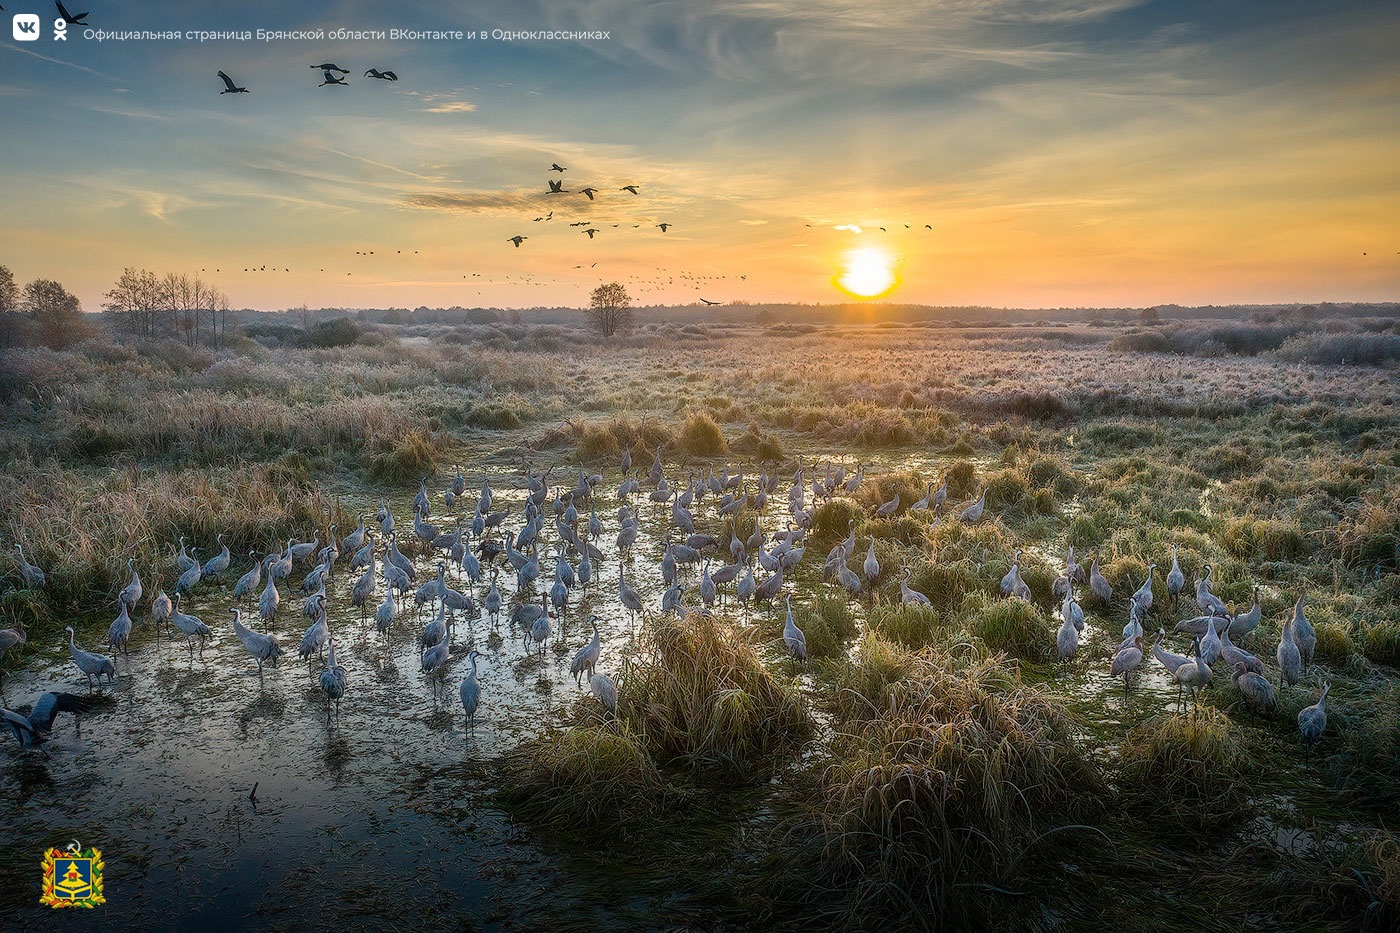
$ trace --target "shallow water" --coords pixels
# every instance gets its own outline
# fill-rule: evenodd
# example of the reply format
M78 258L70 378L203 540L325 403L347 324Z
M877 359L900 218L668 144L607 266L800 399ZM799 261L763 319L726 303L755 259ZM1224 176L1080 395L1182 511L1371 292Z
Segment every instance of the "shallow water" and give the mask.
M367 623L351 605L347 554L328 588L330 628L349 686L335 718L316 679L324 663L298 660L297 647L308 624L297 587L313 561L301 561L279 586L282 599L274 624L244 623L279 637L284 656L261 675L231 630L228 592L248 563L235 561L221 585L201 584L182 607L214 629L213 640L191 656L182 638L157 637L149 621L151 568L141 568L147 586L129 656L117 656L117 683L91 690L68 656L67 644L31 645L3 682L6 705L25 707L47 689L108 697L102 707L79 716L61 714L43 751L20 752L10 743L0 785L10 805L0 825L9 841L0 860L0 926L23 929L52 923L49 910L38 907L41 853L74 839L104 852L106 907L64 919L74 925L202 927L213 921L260 929L307 916L306 897L318 899L312 921L371 917L392 927L399 921L400 898L411 896L417 920L440 913L465 916L486 929L570 908L576 894L525 834L490 804L492 763L589 694L569 674L569 661L592 635L585 619L596 612L602 641L599 671L616 675L637 626L617 600L615 485L599 501L604 561L587 591L577 590L542 652L526 650L505 609L496 627L484 616L457 619L442 688L421 671L419 637L431 609L401 608L387 639L376 630L371 613L385 591L381 576ZM650 606L660 605L659 541L644 529L658 527L648 503L642 507L644 530L623 566L629 582ZM475 725L468 725L457 692L476 648L482 695ZM491 477L498 502L510 502L518 517L527 493L518 477ZM104 622L88 626L78 646L107 654ZM409 525L411 491L393 503L403 548ZM435 571L434 556L415 557L419 584ZM507 600L516 584L514 571L498 577ZM471 581L448 570L448 584L466 592ZM489 577L472 592L479 608ZM553 561L543 559L541 576L552 575ZM444 524L440 501L432 520Z

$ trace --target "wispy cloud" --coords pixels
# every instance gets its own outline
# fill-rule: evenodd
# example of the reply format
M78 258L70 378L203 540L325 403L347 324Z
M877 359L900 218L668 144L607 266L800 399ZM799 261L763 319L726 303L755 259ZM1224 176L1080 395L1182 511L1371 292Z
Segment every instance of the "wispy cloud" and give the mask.
M464 101L450 101L421 108L423 112L440 114L467 113L475 112L477 108L476 104Z

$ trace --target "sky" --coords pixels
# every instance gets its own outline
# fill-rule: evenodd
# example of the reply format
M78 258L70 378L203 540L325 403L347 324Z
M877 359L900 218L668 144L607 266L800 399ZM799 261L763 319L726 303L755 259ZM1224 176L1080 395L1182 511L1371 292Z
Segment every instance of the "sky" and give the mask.
M57 278L94 311L125 266L197 274L226 291L234 307L580 306L599 282L622 281L639 303L849 301L848 288L896 301L1017 308L1400 300L1400 13L1392 3L1079 0L491 0L484 2L125 3L79 0L66 5L100 30L181 30L180 41L95 41L71 25L65 42L53 40L53 3L4 0L0 23L0 260L21 280ZM184 40L186 30L325 30L327 38L261 42ZM486 37L460 40L333 40L338 30L460 30ZM493 30L606 33L583 39L496 39ZM12 41L12 14L40 13L40 40ZM348 69L345 86L319 86L327 61ZM250 93L220 95L222 69ZM395 72L397 82L363 77L369 67Z

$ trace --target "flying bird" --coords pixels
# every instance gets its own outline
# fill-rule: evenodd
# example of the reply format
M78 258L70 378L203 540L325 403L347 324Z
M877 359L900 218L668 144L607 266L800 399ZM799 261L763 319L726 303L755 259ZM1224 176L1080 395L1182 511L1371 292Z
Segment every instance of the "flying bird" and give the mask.
M394 81L398 80L396 73L392 71L382 71L372 68L365 72L365 76L373 78Z
M549 193L572 193L563 189L562 188L562 179L557 181L553 180L549 181Z
M517 235L506 239L510 242L513 242L515 247L518 249L523 241L529 238L525 236Z
M317 86L336 85L348 86L348 82L341 78L336 76L329 70L323 70L323 82Z
M222 79L226 86L225 90L220 92L220 94L233 93L250 93L246 87L237 86L233 80L223 71L220 71L216 74Z
M595 228L591 228L591 227L581 232L585 233L589 236L590 240L594 238L594 234L600 231Z
M552 163L551 166L550 171L556 171L561 173L566 171L566 167L561 166L557 163Z
M348 74L349 71L341 68L337 65L333 63L324 63L317 65L311 65L311 69L319 69L325 71L336 71L342 74Z
M595 200L594 196L597 190L591 187L587 187L583 189L580 189L580 193L587 195L590 201Z
M656 225L664 234L672 224L666 223L660 223Z
M622 191L627 191L634 195L638 195L637 185L633 184L633 185L622 186L619 190Z
M709 300L701 297L701 301L708 305L717 305L721 304L721 302Z
M61 2L56 1L56 7L63 21L68 25L88 25L84 19L90 14L86 11L75 16L70 14Z

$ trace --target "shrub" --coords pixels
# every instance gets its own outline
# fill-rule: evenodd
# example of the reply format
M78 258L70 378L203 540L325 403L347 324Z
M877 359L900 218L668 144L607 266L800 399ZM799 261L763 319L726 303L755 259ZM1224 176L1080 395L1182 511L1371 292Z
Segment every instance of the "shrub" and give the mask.
M974 609L968 621L968 630L990 648L1026 661L1036 662L1049 660L1053 654L1054 639L1047 620L1038 608L1020 599L999 599L989 605ZM975 607L978 601L975 597L970 604Z
M306 335L306 343L313 347L326 348L349 346L356 343L361 334L361 328L354 322L346 318L342 317L313 324Z

